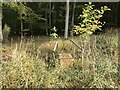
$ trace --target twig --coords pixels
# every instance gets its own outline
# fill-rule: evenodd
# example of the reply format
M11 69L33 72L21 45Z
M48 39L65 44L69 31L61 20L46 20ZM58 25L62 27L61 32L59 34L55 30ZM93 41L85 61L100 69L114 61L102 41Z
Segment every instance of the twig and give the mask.
M79 49L83 49L78 45L73 41L74 40L69 39L72 43L76 45Z

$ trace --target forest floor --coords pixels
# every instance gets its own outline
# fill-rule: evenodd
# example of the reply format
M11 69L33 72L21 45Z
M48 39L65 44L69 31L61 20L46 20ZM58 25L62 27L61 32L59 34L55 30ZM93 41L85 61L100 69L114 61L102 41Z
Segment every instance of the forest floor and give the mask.
M116 88L119 86L118 77L119 79L118 66L119 62L118 61L118 35L116 34L110 34L112 35L106 34L107 35L103 34L99 35L95 35L82 37L76 36L72 38L72 37L69 38L73 41L72 43L69 39L64 41L63 37L61 37L55 40L53 40L49 37L45 36L31 37L25 37L22 39L18 38L14 38L9 42L3 43L2 48L2 56L3 60L2 73L2 77L3 87L6 88L23 88L21 87L30 88L28 87L39 88L76 88L74 87L81 88L87 87L100 88L106 87L109 88ZM57 43L57 47L55 51L53 51L56 41Z

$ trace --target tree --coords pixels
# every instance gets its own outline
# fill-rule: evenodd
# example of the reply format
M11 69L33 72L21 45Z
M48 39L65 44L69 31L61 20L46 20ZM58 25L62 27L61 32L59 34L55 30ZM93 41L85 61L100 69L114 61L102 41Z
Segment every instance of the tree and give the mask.
M74 16L76 3L74 2L73 1L73 5L72 16L72 29L74 26ZM71 32L71 36L73 36L73 29Z
M1 45L2 43L3 38L2 31L2 26L1 28L2 22L1 21L2 21L0 16L0 43Z
M1 11L2 8L2 4L0 2L0 44L1 46L3 38L2 31L2 25L1 27L2 23L2 12L1 14L2 10ZM0 47L0 48L1 48L2 47Z
M115 10L116 15L115 13L116 17L115 15L115 22L118 27L118 6L119 6L117 1L116 5Z
M21 35L22 37L23 35L22 36L23 26L23 20L27 18L24 17L27 15L27 8L23 3L19 2L13 2L9 3L2 3L7 6L16 12L17 12L18 16L18 18L20 21Z
M45 17L46 21L45 19L46 31L46 35L48 35L48 30L47 26L48 24L47 19L48 21L47 16L47 11L45 11Z
M52 33L50 32L51 28L51 0L50 0L49 5L49 10L50 8L49 13L49 33Z
M67 0L66 5L66 11L65 24L65 29L64 38L67 39L68 37L68 30L69 18L69 0Z
M85 7L83 9L82 14L80 14L79 19L83 19L82 20L81 24L80 22L79 25L75 25L74 28L75 33L78 34L89 34L90 35L97 30L101 30L101 28L105 23L104 21L104 23L100 21L100 18L103 17L104 12L108 10L111 10L106 6L101 7L100 11L99 9L94 9L94 6L96 6L91 4L93 3L89 2L89 4L85 4Z
M9 3L2 3L6 6L8 7L6 8L9 8L18 14L16 14L17 16L17 18L20 22L21 36L23 36L24 27L23 29L24 25L24 21L25 22L29 24L29 27L31 31L31 35L33 35L32 24L38 20L44 20L44 18L41 18L41 16L35 13L31 8L26 5L26 3L18 2L13 2Z

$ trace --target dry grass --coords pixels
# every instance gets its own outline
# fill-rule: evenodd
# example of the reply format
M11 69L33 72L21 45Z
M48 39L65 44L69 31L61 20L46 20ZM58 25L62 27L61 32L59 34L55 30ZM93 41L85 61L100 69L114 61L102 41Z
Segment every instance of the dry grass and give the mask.
M77 37L73 38L73 39L77 45L78 44L81 48L81 49L77 48L73 43L68 40L64 40L60 39L57 40L58 44L57 50L55 53L55 60L53 60L53 50L55 42L56 41L50 41L50 39L45 37L42 37L38 38L33 37L30 39L25 39L21 40L18 42L15 41L8 45L9 44L3 44L3 60L2 75L3 87L6 88L17 88L26 87L24 88L33 87L37 87L43 88L41 87L50 88L61 88L80 87L78 88L87 87L94 87L98 88L107 87L112 87L110 88L118 87L118 73L117 69L118 61L118 37L115 35L109 36L111 35L94 35L90 37ZM61 68L59 63L59 54L62 52L68 55L68 57L70 53L72 59L74 59L74 61L73 65L66 68ZM66 61L69 62L69 60Z

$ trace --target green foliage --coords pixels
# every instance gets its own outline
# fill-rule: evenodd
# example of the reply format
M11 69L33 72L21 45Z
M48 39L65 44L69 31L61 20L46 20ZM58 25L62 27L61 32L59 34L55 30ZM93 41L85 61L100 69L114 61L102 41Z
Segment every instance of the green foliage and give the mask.
M94 9L94 6L96 6L91 4L93 3L89 2L89 4L85 4L85 7L83 9L82 14L79 15L81 16L77 17L82 19L82 22L78 24L80 25L75 25L74 28L73 27L75 33L77 34L81 33L79 34L84 34L85 33L90 35L94 32L96 31L94 30L101 30L101 28L105 23L106 22L102 23L100 20L100 18L103 17L104 12L108 10L110 10L107 6L101 7L100 11L99 9Z
M11 9L12 10L13 10L18 14L18 18L19 20L23 20L29 23L33 23L33 22L35 19L40 20L44 20L44 18L42 18L37 14L29 7L27 7L25 3L19 2L13 2L9 3L3 3L3 5L4 5Z
M50 11L52 14L51 21L51 27L56 26L58 30L59 28L59 33L62 34L64 30L64 23L63 25L65 18L65 2L61 3L55 2L57 3L52 3L52 9L49 8L49 2L40 2L36 3L26 2L2 2L3 20L3 24L6 23L11 27L12 34L14 34L14 33L18 34L20 30L20 20L23 19L23 27L25 28L32 27L31 31L36 35L37 34L41 34L45 35L46 30L48 30L48 34L50 28L48 22L49 22L49 18L48 17ZM102 19L103 20L107 21L106 25L104 26L108 26L110 27L114 26L113 23L115 24L115 21L117 24L117 19L119 23L119 20L117 16L118 16L119 12L117 12L117 7L118 3L111 3L99 2L97 5L95 2L96 6L94 7L99 7L105 5L110 7L111 8L111 12L106 13ZM74 15L75 23L79 22L79 21L78 17L82 10L80 9L84 8L80 6L84 4L85 3L80 3L76 2L75 13ZM72 17L72 13L73 3L71 3L70 6L70 11L69 20L70 18L69 26L70 26ZM46 22L45 24L44 18L46 18ZM81 19L80 21L84 18L79 18ZM111 23L110 25L108 24Z
M50 35L52 39L57 39L58 35L56 32L57 32L57 30L55 26L54 25L53 29L50 30L54 33L50 34Z

